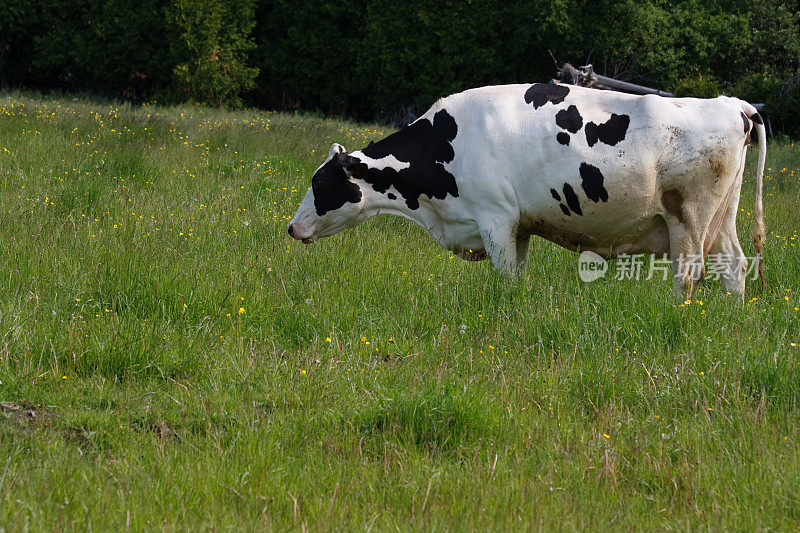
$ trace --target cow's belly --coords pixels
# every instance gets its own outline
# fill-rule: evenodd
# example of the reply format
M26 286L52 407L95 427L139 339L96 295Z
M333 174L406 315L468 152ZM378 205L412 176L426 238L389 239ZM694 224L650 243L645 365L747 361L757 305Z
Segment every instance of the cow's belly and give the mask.
M565 220L560 211L550 213L546 212L523 217L520 222L519 235L537 235L568 249L576 251L592 251L606 257L610 257L622 254L647 253L664 254L669 252L669 236L666 223L661 215L656 213L645 214L626 220L599 214Z
M656 154L643 151L621 157L604 157L576 149L560 160L549 158L540 165L539 169L529 168L526 175L518 177L521 205L525 206L520 219L520 229L552 241L568 249L582 251L590 250L607 257L619 254L646 253L662 254L669 252L669 236L660 199L661 180L656 163Z

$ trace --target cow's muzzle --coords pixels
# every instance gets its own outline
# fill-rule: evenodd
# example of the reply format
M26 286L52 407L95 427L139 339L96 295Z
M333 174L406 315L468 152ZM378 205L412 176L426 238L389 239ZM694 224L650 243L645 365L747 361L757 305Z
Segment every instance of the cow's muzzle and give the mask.
M288 232L291 237L295 239L300 240L305 244L309 244L314 242L317 240L313 237L302 237L296 229L294 224L290 224L288 228Z

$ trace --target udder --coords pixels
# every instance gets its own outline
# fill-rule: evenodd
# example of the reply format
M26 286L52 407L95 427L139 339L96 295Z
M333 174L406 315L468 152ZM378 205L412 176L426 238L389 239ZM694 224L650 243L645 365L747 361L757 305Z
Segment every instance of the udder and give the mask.
M487 258L487 255L484 249L468 249L466 250L453 251L454 255L462 259L469 261L481 261Z

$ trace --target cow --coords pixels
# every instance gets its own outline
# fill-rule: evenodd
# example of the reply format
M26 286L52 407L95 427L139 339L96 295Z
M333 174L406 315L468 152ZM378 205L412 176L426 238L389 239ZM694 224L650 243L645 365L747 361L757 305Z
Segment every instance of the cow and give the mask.
M752 128L757 130L759 148L753 244L759 263L765 239L762 202L762 186L766 149L764 122L755 108L742 100L724 96L708 99L641 96L555 83L538 83L480 87L440 99L423 115L407 127L352 153L339 144L332 145L327 158L312 176L311 185L288 228L290 236L308 243L353 227L376 214L394 214L415 222L443 247L465 260L482 260L488 256L494 268L512 275L524 271L531 235L537 235L574 251L592 251L604 257L638 253L670 254L675 290L688 295L704 275L704 258L708 255L728 292L743 295L747 262L737 236L736 220L747 148Z

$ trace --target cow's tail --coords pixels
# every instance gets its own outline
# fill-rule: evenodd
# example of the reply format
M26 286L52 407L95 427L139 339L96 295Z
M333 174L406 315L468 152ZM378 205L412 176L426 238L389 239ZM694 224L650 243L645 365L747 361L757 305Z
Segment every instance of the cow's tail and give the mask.
M763 216L763 177L766 155L766 132L763 120L756 108L746 102L742 102L743 111L747 116L752 121L757 132L759 149L757 171L755 210L754 211L754 220L753 243L755 251L755 266L758 270L759 276L762 284L762 288L766 286L763 272L762 253L766 238L765 226Z

